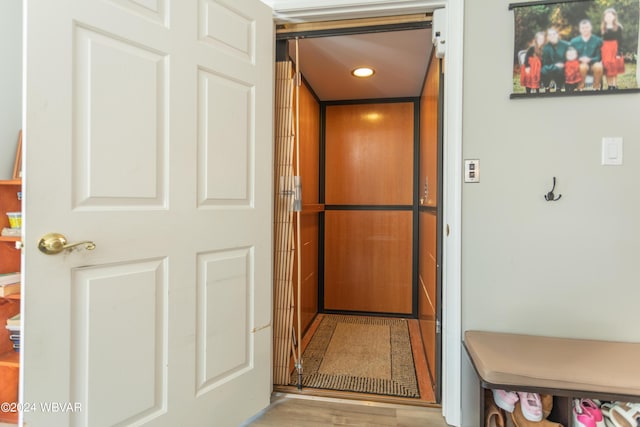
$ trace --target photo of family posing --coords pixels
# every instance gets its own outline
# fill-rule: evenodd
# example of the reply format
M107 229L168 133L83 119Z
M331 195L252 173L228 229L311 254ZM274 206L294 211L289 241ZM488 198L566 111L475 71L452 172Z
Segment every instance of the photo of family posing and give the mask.
M525 3L513 5L515 16L515 42L513 84L513 94L572 93L586 91L598 91L605 93L622 90L637 89L638 25L640 9L639 0L594 0L590 1L569 1L530 5Z

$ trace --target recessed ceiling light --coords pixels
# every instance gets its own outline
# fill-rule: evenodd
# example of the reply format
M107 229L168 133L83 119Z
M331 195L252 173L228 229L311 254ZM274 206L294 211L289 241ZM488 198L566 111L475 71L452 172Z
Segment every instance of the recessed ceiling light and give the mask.
M355 77L363 78L370 77L376 72L371 68L369 67L360 67L353 70L352 70L351 74Z

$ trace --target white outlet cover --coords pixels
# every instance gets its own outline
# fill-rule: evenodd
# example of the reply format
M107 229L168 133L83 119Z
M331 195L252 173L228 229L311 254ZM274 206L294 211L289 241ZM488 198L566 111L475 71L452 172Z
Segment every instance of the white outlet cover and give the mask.
M480 178L479 159L465 159L464 162L464 183L476 183L480 182Z

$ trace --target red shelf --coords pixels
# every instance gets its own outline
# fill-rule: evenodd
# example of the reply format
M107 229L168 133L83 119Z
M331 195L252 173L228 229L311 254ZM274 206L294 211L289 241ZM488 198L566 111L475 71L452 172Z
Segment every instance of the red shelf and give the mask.
M20 366L20 356L19 352L13 351L11 352L5 353L1 355L0 356L0 366L16 367L16 368Z
M15 351L9 338L9 331L4 328L7 319L20 312L20 294L13 294L0 299L0 402L14 403L18 401L19 378L20 368L20 353ZM18 194L22 189L22 180L0 180L0 229L10 226L6 212L18 212L22 210L22 201L18 199ZM21 236L0 236L0 272L7 273L21 270L21 251L15 248L16 242L22 241ZM0 422L16 424L18 420L18 412L0 412Z

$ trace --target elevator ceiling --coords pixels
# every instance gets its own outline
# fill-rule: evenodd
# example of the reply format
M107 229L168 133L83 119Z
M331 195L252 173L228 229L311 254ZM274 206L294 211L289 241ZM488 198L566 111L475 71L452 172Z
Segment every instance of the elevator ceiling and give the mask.
M414 97L420 96L432 48L431 39L431 29L418 29L397 31L298 39L298 48L300 68L305 78L321 101ZM373 77L362 79L351 76L351 70L362 66L370 66L376 71ZM289 43L290 56L295 59L295 40Z

